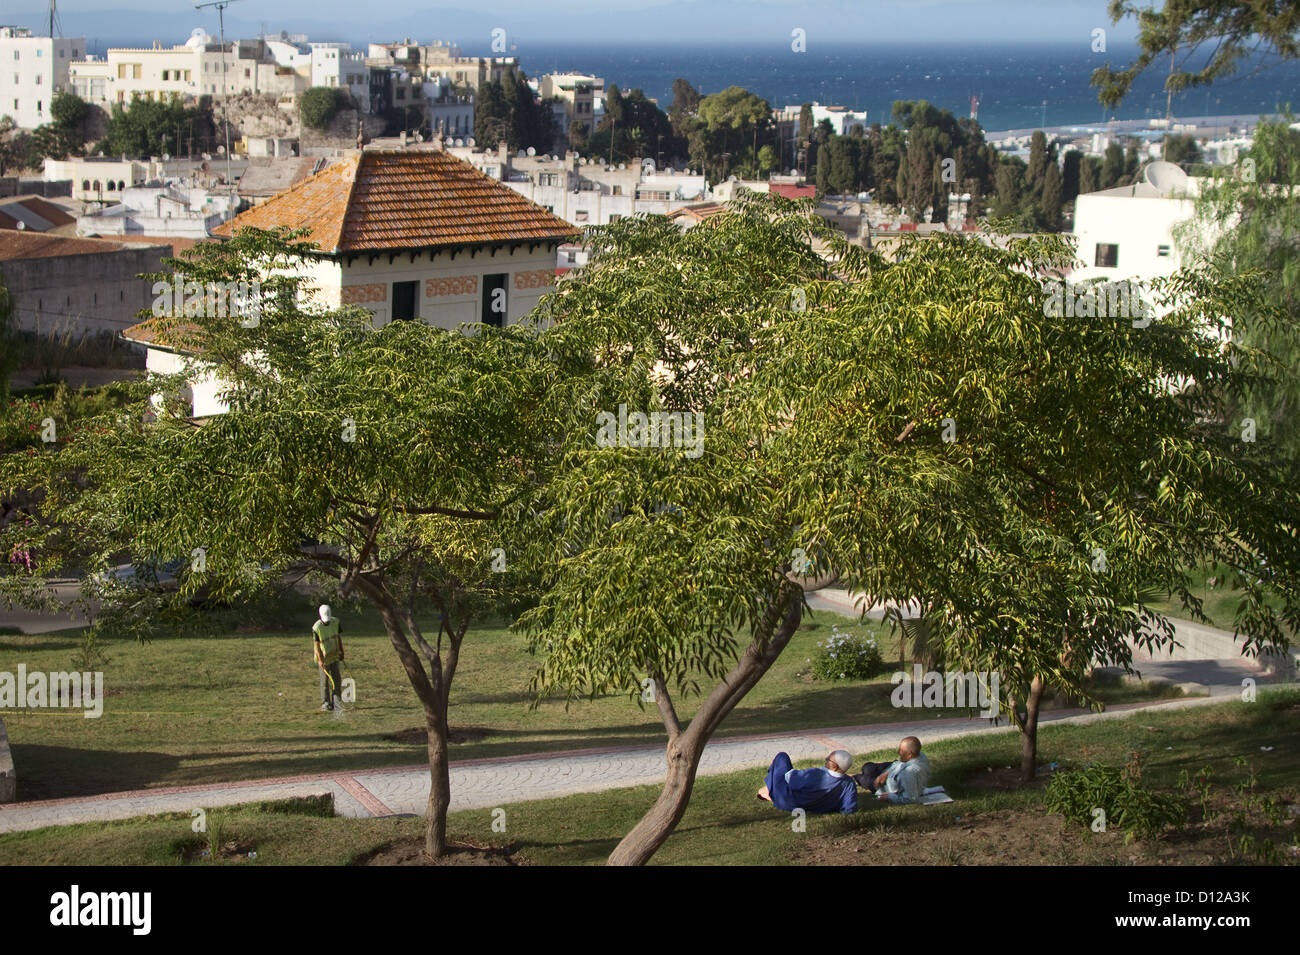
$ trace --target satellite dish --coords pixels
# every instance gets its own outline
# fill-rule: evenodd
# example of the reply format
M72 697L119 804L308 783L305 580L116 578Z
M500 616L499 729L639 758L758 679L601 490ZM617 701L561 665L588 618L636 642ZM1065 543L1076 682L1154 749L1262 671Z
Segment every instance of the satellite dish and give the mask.
M1144 178L1146 182L1163 194L1168 194L1181 189L1185 189L1189 180L1187 173L1175 164L1162 160L1149 163L1144 169Z
M656 165L654 159L647 157L642 162L642 169L647 170L652 172L656 170Z
M531 146L527 148L526 153L528 157L532 157L536 156L536 149Z
M169 154L164 154L162 157L162 161L166 162L170 161L171 158Z
M469 137L466 141L465 144L473 148L476 144L474 137Z
M458 137L454 142L455 146L460 147L464 145L464 141Z
M27 227L25 221L19 220L16 227L20 231L24 231Z
M620 163L617 168L620 170L625 170L626 168L626 164L622 163Z
M524 158L528 155L525 151L521 149L517 153L516 158Z

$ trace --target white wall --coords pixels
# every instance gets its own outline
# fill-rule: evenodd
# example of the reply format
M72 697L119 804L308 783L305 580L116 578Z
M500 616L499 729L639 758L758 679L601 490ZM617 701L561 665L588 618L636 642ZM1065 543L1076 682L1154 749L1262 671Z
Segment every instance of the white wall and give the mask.
M13 29L0 28L0 116L11 116L19 128L32 129L53 121L49 105L57 92L69 89L69 64L83 55L85 48L84 38L19 36Z
M1110 281L1129 279L1147 280L1171 274L1179 267L1181 258L1172 232L1177 224L1191 217L1194 207L1193 199L1118 196L1095 193L1078 196L1076 201L1073 231L1078 240L1078 256L1085 265L1071 276L1072 282L1100 278ZM1096 253L1098 244L1118 244L1117 265L1113 268L1096 266ZM1160 255L1160 246L1168 247L1168 255Z

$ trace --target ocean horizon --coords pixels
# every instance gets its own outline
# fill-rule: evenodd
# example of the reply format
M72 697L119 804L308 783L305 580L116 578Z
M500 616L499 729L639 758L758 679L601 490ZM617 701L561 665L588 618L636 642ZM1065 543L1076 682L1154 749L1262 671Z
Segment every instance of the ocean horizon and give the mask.
M975 46L968 44L811 44L807 53L793 53L788 46L722 45L704 41L675 44L638 44L530 43L511 50L529 77L562 70L596 74L625 91L639 88L666 110L672 102L672 80L681 76L706 95L733 85L745 87L778 108L810 101L868 111L868 121L888 124L894 100L925 100L960 117L969 115L971 95L980 96L978 119L985 130L994 131L1030 127L1098 124L1109 119L1135 120L1166 115L1163 66L1156 66L1140 77L1126 101L1116 110L1104 110L1089 82L1093 70L1109 61L1118 70L1136 55L1136 47L1112 45L1106 54L1092 54L1086 39L1075 45L1012 44ZM1268 115L1289 103L1300 106L1300 62L1289 62L1252 73L1258 64L1243 64L1238 76L1173 96L1173 116ZM489 51L464 48L465 55L484 55Z

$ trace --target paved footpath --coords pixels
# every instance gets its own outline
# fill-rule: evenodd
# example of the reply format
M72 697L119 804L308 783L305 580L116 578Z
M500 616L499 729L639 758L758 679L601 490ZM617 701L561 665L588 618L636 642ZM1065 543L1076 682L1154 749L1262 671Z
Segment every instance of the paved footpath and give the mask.
M0 805L0 833L37 829L47 826L130 818L136 816L207 809L241 803L332 793L337 814L360 818L423 813L429 792L428 766L420 765L182 787L157 788L92 796ZM663 782L664 776L664 745L619 749L587 749L491 759L453 761L451 768L452 810L487 809L514 803ZM902 736L916 735L925 743L979 733L1008 732L1007 726L994 727L985 719L952 718L798 731L784 734L715 739L706 748L700 769L702 777L753 768L756 788L761 784L761 773L777 751L786 751L795 761L820 758L832 749L843 748L855 755L855 762L872 751L893 750ZM1172 709L1222 702L1222 698L1198 697L1160 703L1119 705L1102 713L1046 712L1041 721L1083 723L1121 717L1137 709Z

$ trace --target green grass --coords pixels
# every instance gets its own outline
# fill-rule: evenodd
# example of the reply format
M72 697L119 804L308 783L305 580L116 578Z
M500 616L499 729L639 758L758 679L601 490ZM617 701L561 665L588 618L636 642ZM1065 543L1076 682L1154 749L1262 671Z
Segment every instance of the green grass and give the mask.
M1017 763L1019 737L1009 732L981 735L927 745L936 783L945 785L958 801L935 807L880 806L873 803L854 816L809 816L806 833L793 832L789 816L753 799L764 769L699 779L684 819L653 861L658 864L722 864L777 865L799 863L814 846L831 858L871 852L887 837L915 840L934 859L960 861L961 846L953 841L975 820L1003 819L1008 831L1043 819L1041 788L994 792L977 785L983 773ZM1229 702L1180 710L1150 711L1087 725L1046 725L1040 732L1040 758L1069 768L1097 762L1123 766L1135 751L1144 755L1143 784L1154 788L1175 788L1181 771L1210 767L1218 781L1235 787L1248 777L1242 761L1254 772L1256 791L1294 801L1300 793L1300 748L1287 744L1300 734L1300 690L1263 692L1258 703ZM491 809L453 813L448 821L451 839L474 844L512 844L531 864L599 864L657 796L657 786L642 787L506 806L506 833L493 833ZM318 804L244 806L214 811L223 839L254 845L259 857L197 861L188 864L345 864L389 843L421 836L423 820L322 818ZM189 815L174 815L63 827L0 836L0 864L177 864L184 849L196 845ZM1058 823L1068 838L1050 850L1057 865L1079 862L1092 842L1122 854L1105 861L1127 861L1133 852L1163 852L1163 861L1202 861L1179 854L1207 850L1193 839L1177 836L1129 849L1118 832L1095 840L1081 827ZM886 757L884 752L854 755L859 759Z
M1202 610L1216 628L1233 631L1236 612L1243 599L1243 591L1231 589L1234 573L1226 565L1194 568L1188 572L1190 592L1203 601ZM1181 600L1175 595L1151 602L1151 608L1174 618L1190 619L1190 613L1183 608ZM1280 605L1275 601L1270 602L1280 610ZM1212 579L1217 580L1213 586L1208 582Z
M289 616L301 632L260 632L106 645L104 716L87 720L77 711L52 709L4 712L23 801L123 790L422 763L427 757L424 745L392 739L396 733L425 726L417 701L375 614L348 612L343 618L347 657L344 674L356 680L357 700L340 720L318 709L317 671L311 657L307 626L314 617L314 604L302 597ZM533 710L528 686L537 666L519 636L500 626L468 634L452 693L451 725L468 735L452 745L452 759L495 757L549 750L663 743L663 730L655 708L621 696L575 701L549 700ZM871 682L819 682L807 675L809 659L836 622L843 630L866 632L873 627L847 624L841 616L819 613L799 631L773 668L722 725L720 737L964 715L969 711L895 709L887 674ZM81 631L28 636L0 635L0 670L56 671L70 669ZM1110 685L1098 691L1108 703L1125 702L1165 692ZM885 631L879 640L891 673L897 667L898 642ZM678 699L678 710L685 719L696 709L698 697Z

